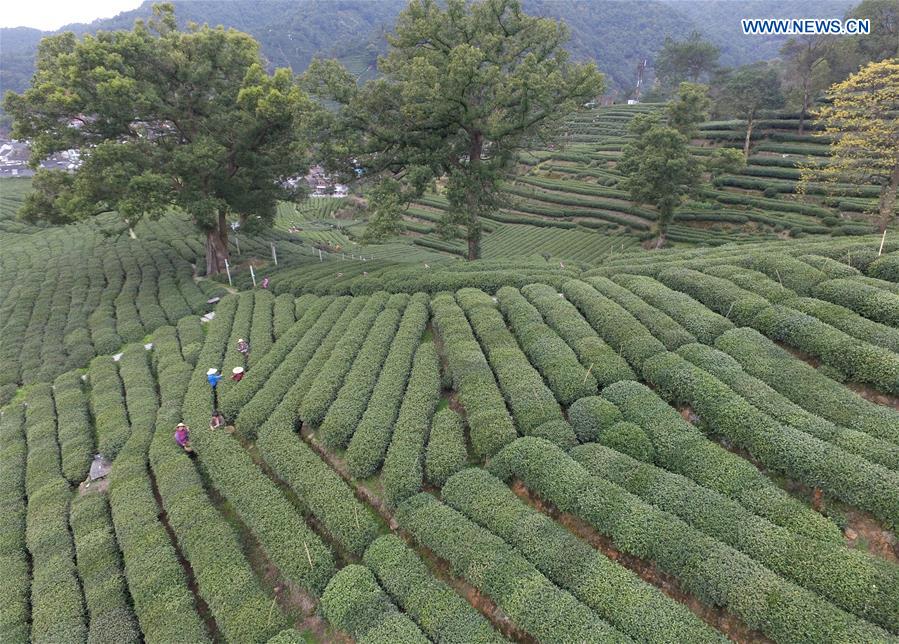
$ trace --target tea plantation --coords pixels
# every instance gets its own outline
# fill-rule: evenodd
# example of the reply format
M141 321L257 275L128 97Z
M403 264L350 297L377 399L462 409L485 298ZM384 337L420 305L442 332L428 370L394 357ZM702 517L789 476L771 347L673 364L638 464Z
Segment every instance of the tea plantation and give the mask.
M3 385L0 413L0 641L7 642L625 642L899 642L899 240L855 233L833 205L791 201L791 167L761 161L708 189L716 204L675 225L672 238L717 244L646 252L636 247L652 216L616 194L608 131L635 110L615 108L571 131L566 150L537 152L541 164L507 191L521 200L484 237L484 260L464 263L425 226L442 201L432 196L409 212L423 223L409 238L377 247L353 245L360 223L333 218L339 199L282 207L275 231L233 239L234 285L196 275L202 244L185 219L173 214L129 228L111 217L60 228L38 229L9 218L27 185L3 184L0 304ZM853 235L776 240L776 231L804 225ZM112 461L105 481L84 485L97 451ZM711 229L693 225L733 211L747 218ZM779 188L775 197L752 196L751 175ZM191 454L173 441L175 425L190 426ZM705 136L727 141L732 123L704 127ZM209 367L226 374L214 391L206 380ZM225 428L210 428L213 408L225 415ZM271 285L253 288L250 266ZM805 140L773 141L768 146L809 146ZM845 199L861 204L871 197L857 190ZM242 380L228 379L234 366L246 369ZM236 349L240 338L250 342L247 357Z

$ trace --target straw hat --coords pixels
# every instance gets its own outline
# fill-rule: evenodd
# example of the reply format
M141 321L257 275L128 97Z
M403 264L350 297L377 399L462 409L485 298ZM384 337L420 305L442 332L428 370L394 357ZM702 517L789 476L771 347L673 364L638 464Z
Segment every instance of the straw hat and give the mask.
M244 339L243 338L239 338L238 340L239 344L240 342L244 342Z
M181 422L177 424L176 428L185 427L186 429L187 425L185 423Z
M245 372L243 367L234 367L232 370L232 374L237 374Z
M211 368L207 371L207 375L212 375L217 373L217 369L215 368Z

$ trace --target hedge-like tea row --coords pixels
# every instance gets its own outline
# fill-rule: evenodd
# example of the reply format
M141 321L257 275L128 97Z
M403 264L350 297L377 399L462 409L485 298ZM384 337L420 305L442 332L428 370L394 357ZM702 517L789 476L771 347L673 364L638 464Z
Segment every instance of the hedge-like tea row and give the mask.
M602 295L588 283L577 280L570 280L563 285L562 292L577 308L594 329L597 334L625 359L635 369L639 370L646 358L666 350L664 344L658 339L634 316L614 301ZM605 280L617 289L628 292L610 281ZM681 344L687 343L686 336Z
M716 342L714 346L736 358L747 372L762 380L791 400L811 412L840 425L856 429L899 445L899 413L887 407L871 403L852 391L822 374L809 365L795 358L754 329L741 328L725 333Z
M784 301L784 305L814 317L843 332L860 340L885 348L894 353L899 354L899 329L869 319L844 306L823 300L811 298L796 298Z
M869 276L883 280L899 283L899 251L895 251L890 253L886 253L872 261L867 268L867 272Z
M194 366L205 339L201 321L198 317L189 316L178 320L176 327L178 337L181 348L182 355L185 361Z
M807 411L757 378L744 371L739 362L726 353L704 345L695 344L682 346L677 353L725 383L758 409L785 425L790 425L802 431L875 463L899 471L899 446L854 429L844 428Z
M248 366L254 366L273 346L273 314L274 296L266 290L260 290L255 293L252 322L249 335L245 339L249 341L250 352L247 360Z
M658 273L658 280L669 287L685 293L699 301L709 309L737 322L742 325L749 324L759 312L769 307L770 303L760 295L743 289L727 279L684 268L670 268ZM717 335L713 337L706 336L702 341L706 343L713 343L716 337L727 330L721 326Z
M539 641L592 642L629 642L628 637L617 631L569 593L558 588L514 548L501 539L426 493L420 493L402 504L395 515L399 524L413 535L416 540L449 563L454 574L463 578L494 600L515 624ZM556 449L551 443L540 441Z
M602 340L574 306L558 293L555 288L542 284L532 284L523 288L521 292L539 312L546 322L575 352L581 363L596 380L599 386L606 386L616 381L634 379L635 375L625 360Z
M879 289L852 279L833 279L818 284L814 290L815 297L833 302L851 309L863 316L872 320L899 328L899 295Z
M365 551L364 564L375 574L381 586L407 615L413 619L422 630L432 641L450 644L498 644L505 641L492 627L490 622L445 584L432 575L422 560L397 536L390 534L379 538Z
M830 257L814 254L805 254L803 255L796 255L798 259L822 271L831 278L836 279L848 277L853 278L862 275L857 268Z
M724 332L734 327L733 323L689 296L669 288L650 277L621 275L615 278L615 281L628 289L643 300L668 315L701 342L708 344Z
M247 372L242 380L220 396L219 409L228 418L235 418L260 390L266 385L277 369L288 369L282 366L286 362L290 362L289 355L328 307L332 305L334 298L328 297L319 298L313 295L306 295L302 298L311 298L303 316L286 331L280 337L269 352L257 361L251 373ZM335 309L340 307L336 304Z
M702 267L702 272L715 277L722 278L731 282L747 292L755 294L770 303L779 303L797 296L796 292L785 287L780 281L773 279L761 272L737 266L718 264L710 266ZM669 271L665 271L659 276L666 275ZM751 315L751 312L747 311L747 315ZM740 297L749 297L741 294Z
M610 538L616 547L632 555L655 562L659 569L677 578L682 588L708 604L720 606L738 616L750 627L777 641L818 643L824 641L883 641L889 638L887 632L836 607L814 594L788 581L747 556L693 528L678 518L646 502L611 482L591 476L583 467L554 445L540 439L528 437L520 439L500 452L491 462L490 470L502 480L516 478L562 511L576 515Z
M596 396L582 398L568 408L568 417L580 442L598 442L601 435L617 423L622 421L623 417L617 407L603 398Z
M168 521L184 557L189 561L200 595L208 606L218 630L229 641L263 642L270 634L283 626L284 618L280 610L273 608L243 553L233 530L209 499L200 475L192 461L172 439L173 428L180 421L183 400L193 369L189 364L179 359L179 354L157 340L158 332L154 338L154 352L159 352L157 373L161 402L156 418L156 429L150 446L149 460Z
M61 467L64 477L72 484L77 484L86 478L92 456L93 434L87 397L83 391L81 376L76 372L69 372L55 378L53 389L56 408L62 411L62 421L59 425L58 432L61 454Z
M124 405L123 391L116 364L109 356L99 356L91 361L88 373L91 390L91 404L97 441L97 451L111 461L115 458L129 437L130 429Z
M295 300L293 296L285 293L275 297L273 305L272 322L272 333L274 340L280 339L285 332L291 327L298 318L296 318L296 310L302 311L301 315L305 312L305 308L311 303L315 301L315 297L310 295L301 297Z
M0 586L0 641L16 644L26 644L29 639L29 617L30 567L26 545L26 508L25 485L27 449L25 431L25 407L21 405L8 405L0 414L0 450L4 465L0 470L0 567L4 572L4 582Z
M887 393L899 394L899 354L850 336L814 317L781 305L775 305L759 313L751 325L773 340L784 342L808 354L818 357L824 362L856 381L870 384Z
M410 300L386 358L378 370L377 380L367 405L363 407L353 421L355 427L346 454L347 467L351 475L357 478L365 478L375 473L381 466L390 441L394 425L411 370L412 360L426 326L429 316L428 297L424 294L416 294Z
M331 579L322 597L322 609L325 617L335 627L348 633L358 642L409 644L414 643L427 644L429 640L408 617L400 613L380 586L371 571L363 565L351 564L342 569Z
M440 396L440 364L433 342L424 342L418 348L414 357L412 369L393 432L391 442L386 454L381 479L388 504L395 506L421 489L423 480L423 451L427 440L430 424Z
M86 611L75 564L75 551L69 524L70 489L59 468L59 447L57 443L57 421L50 384L37 384L30 389L26 398L26 428L27 448L26 476L27 511L26 518L26 545L31 558L32 583L31 588L31 624L30 641L38 643L83 642L87 637Z
M784 253L765 253L759 254L753 253L746 256L739 262L742 266L762 272L770 278L776 280L786 288L794 290L798 295L811 295L816 285L828 279L826 273L798 259Z
M477 459L482 460L489 457L516 438L517 434L491 369L474 335L467 319L451 293L441 293L432 298L431 305L435 326L443 342L443 349L455 390L466 412L472 446Z
M350 324L335 345L326 361L316 375L305 395L299 410L300 416L304 422L316 427L321 424L329 408L337 397L345 378L350 371L358 354L363 347L374 324L378 327L377 332L384 347L375 346L374 342L368 345L373 352L385 348L392 340L402 311L410 296L403 294L396 294L391 296L385 305L374 305L375 298L371 299L370 304Z
M211 322L204 347L184 399L183 413L185 422L194 429L191 435L192 445L202 462L211 484L229 503L239 517L256 537L267 556L286 578L313 593L319 594L335 571L335 564L332 553L316 534L310 529L278 488L259 469L237 441L226 433L208 429L212 398L203 365L220 360L225 351L233 319L233 315L219 315ZM232 312L236 298L228 297L220 303L219 310L228 302Z
M670 399L688 404L714 432L725 436L735 445L746 449L767 468L784 473L803 482L810 487L818 487L832 496L871 512L890 526L899 526L899 474L811 436L790 426L782 425L757 409L715 377L676 354L668 353L654 357L644 365L644 378Z
M270 359L259 365L221 400L231 418L236 413L235 427L245 436L252 436L274 410L290 387L298 380L309 360L333 328L344 328L365 304L365 298L352 298L344 297L329 302L324 298L311 307L296 326L297 342L291 346L288 337L279 343L279 348L273 352ZM278 358L283 350L290 351L282 358ZM318 316L318 307L327 305ZM289 333L291 340L294 333Z
M248 361L237 349L237 344L239 339L249 340L255 303L255 294L251 291L245 291L234 296L239 300L231 331L223 356L220 360L208 364L200 362L199 366L205 369L212 367L219 368L222 378L217 387L217 395L219 399L224 398L236 383L229 378L234 367L248 368ZM253 348L250 344L250 351L252 354Z
M137 621L130 606L125 579L120 561L120 554L113 531L112 522L106 497L100 491L77 495L73 500L70 519L76 551L78 568L90 617L87 641L93 643L110 642L141 642L142 638Z
M603 396L617 407L625 419L641 426L655 447L656 464L672 472L683 475L699 484L732 498L751 511L799 534L822 540L840 542L843 536L834 524L782 491L750 463L710 440L649 388L636 382L621 382L611 386L603 391Z
M462 289L455 294L457 300L466 314L492 368L519 430L524 436L536 433L562 446L571 446L577 442L572 428L558 425L546 426L552 421L565 421L562 412L554 396L544 383L539 373L533 368L508 329L502 316L490 297L480 290ZM546 434L539 433L540 428L553 430Z
M575 447L569 455L593 475L614 483L664 511L675 515L702 532L737 549L776 572L804 587L818 593L846 610L894 631L899 627L899 565L847 548L842 544L825 542L796 535L751 513L734 501L694 483L686 478L638 461L605 446L593 444Z
M503 314L519 342L533 365L539 370L560 403L567 406L579 398L590 395L595 395L597 391L596 379L581 364L573 351L558 334L545 324L541 315L521 294L518 290L511 287L505 287L497 291L496 296Z
M467 469L451 478L441 492L444 502L509 543L543 574L560 587L568 591L623 633L640 642L724 642L724 638L690 612L685 606L670 598L621 565L609 559L550 518L524 503L501 481L486 471L479 469Z
M131 424L131 433L113 465L109 475L109 501L118 544L122 551L125 573L135 612L146 641L160 643L188 637L207 642L209 637L195 607L193 595L188 587L188 581L178 559L178 554L158 516L160 511L154 496L147 462L149 447L154 431L157 409L156 384L149 368L147 352L141 344L127 346L120 361L121 385L126 393L122 413L127 414Z
M615 302L627 311L670 350L674 350L681 345L696 341L696 337L666 313L645 301L626 288L604 277L591 277L586 280L597 292Z
M346 363L352 364L321 424L320 435L324 444L330 449L346 447L366 407L401 320L401 311L393 308L384 310L375 321L363 342L353 361L349 357L335 352L333 360L339 356Z
M450 476L464 468L468 462L468 456L465 441L463 420L456 412L448 408L438 411L434 416L429 435L425 462L427 480L433 485L441 487Z

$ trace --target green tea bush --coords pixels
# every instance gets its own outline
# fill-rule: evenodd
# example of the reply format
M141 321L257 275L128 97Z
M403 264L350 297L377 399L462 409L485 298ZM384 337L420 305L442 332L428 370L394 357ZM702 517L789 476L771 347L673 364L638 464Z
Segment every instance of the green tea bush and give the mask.
M20 404L5 406L0 415L0 448L4 461L4 467L0 468L0 567L4 572L4 582L0 587L0 641L23 644L29 641L30 562L26 544L26 510L25 481L27 462L27 451L25 428L25 407Z
M472 446L477 459L482 460L494 454L503 446L514 440L517 434L491 369L462 310L451 293L440 293L431 300L434 325L442 340L446 361L453 380L453 386L466 412Z
M381 586L407 615L413 619L431 641L451 644L498 644L504 640L484 617L448 586L434 577L419 557L395 535L389 534L377 539L365 552L364 563L376 576Z
M767 468L784 473L812 487L818 487L832 496L869 511L889 525L899 525L899 474L854 455L789 426L782 425L754 407L715 377L676 354L661 354L646 362L643 376L668 398L688 404L714 432L727 437L733 444L746 449Z
M854 311L838 304L814 298L795 298L785 301L784 305L816 318L829 325L849 335L874 345L882 347L894 353L899 354L899 329L873 321L860 315Z
M482 469L467 469L452 477L442 491L444 501L512 546L542 573L561 588L567 590L622 632L639 642L669 642L673 640L696 642L719 642L721 637L684 607L621 565L609 559L547 516L534 509L521 500L500 480Z
M426 493L421 493L403 502L395 515L401 527L411 533L416 540L450 564L453 574L460 576L491 598L518 627L540 641L625 642L630 639L617 631L569 593L558 588L514 548L501 539Z
M625 419L641 426L654 445L657 465L734 499L749 510L797 533L821 540L839 542L843 537L834 524L782 491L747 461L728 451L709 439L697 428L684 420L678 412L647 387L635 382L620 382L603 391L603 397L618 407Z
M780 422L828 442L840 448L891 469L899 471L899 446L871 436L860 431L839 426L807 411L762 381L743 370L739 362L729 355L706 345L693 344L682 347L676 352L694 364L710 373L730 387L758 409Z
M659 569L677 578L681 587L706 603L720 606L738 616L749 626L776 640L812 643L833 638L883 639L889 636L883 630L832 605L819 596L788 581L754 560L692 527L677 517L646 502L611 482L593 476L553 444L527 436L508 446L491 461L490 470L502 480L515 478L561 510L576 515L610 538L616 547L629 554L655 562Z
M832 279L818 284L814 291L814 296L846 307L871 320L899 328L899 294L888 292L852 279Z
M608 447L594 444L576 447L568 454L593 475L614 483L664 511L671 513L702 532L733 547L801 586L818 593L848 611L895 631L899 616L899 566L865 553L845 548L843 544L824 542L796 535L753 514L732 500L696 484L686 478L642 462Z
M272 333L275 340L278 340L294 323L298 318L294 317L297 310L305 312L305 308L317 299L312 295L306 295L296 299L290 294L285 293L275 297L273 307L273 318Z
M539 370L560 403L567 406L579 398L590 395L595 395L597 391L596 379L583 368L574 352L550 327L545 324L541 315L521 294L518 290L510 287L505 287L497 291L496 296L503 314L521 346L531 362Z
M786 288L791 289L801 295L811 294L815 285L827 279L827 274L798 259L782 253L772 253L756 254L747 255L740 263L742 266L762 272L772 279L776 279Z
M91 390L91 407L93 415L98 451L109 460L114 459L125 443L130 433L130 428L124 404L123 391L116 364L109 356L99 356L91 361L88 373Z
M273 342L273 314L274 296L266 290L260 290L255 293L252 322L249 335L244 338L249 341L250 350L247 362L249 366L253 366L271 349Z
M568 417L580 442L594 442L599 440L599 436L623 419L620 412L611 402L597 396L581 398L568 408Z
M193 366L196 362L196 359L202 347L205 337L200 319L192 316L179 319L177 323L177 334L181 346L181 350L184 360Z
M786 300L797 296L796 292L786 287L779 280L771 278L764 273L742 267L723 264L718 264L711 266L703 267L702 272L715 277L722 278L731 282L745 291L756 295L770 303L780 303ZM744 317L748 321L755 315L751 312L756 306L749 306ZM754 299L750 296L740 294L741 298ZM669 274L668 270L661 272L660 276ZM691 272L686 276L699 278ZM711 307L711 298L709 302L702 301ZM679 284L686 284L682 280ZM758 306L758 311L763 307ZM738 323L745 325L742 321ZM678 290L683 290L678 286Z
M82 387L81 375L77 372L69 372L56 378L53 387L55 406L60 415L58 433L61 455L61 467L63 475L71 484L77 484L86 478L92 457L93 435L88 400Z
M598 442L612 449L627 455L637 460L649 463L655 462L655 451L652 443L646 434L640 426L630 422L624 421L615 424L606 431L599 435Z
M659 273L657 279L669 287L687 294L702 303L711 310L742 325L749 323L761 311L771 305L765 298L735 285L732 281L686 268L668 268ZM714 337L706 337L703 342L714 342ZM720 328L719 335L728 329Z
M492 368L520 432L526 435L545 423L556 420L564 421L561 410L554 396L544 383L539 373L533 368L508 329L502 316L490 297L482 291L471 289L462 289L456 293L456 299L466 314ZM562 442L575 441L572 429Z
M346 453L347 468L353 477L362 478L370 476L379 469L389 445L397 415L408 380L414 355L426 326L429 315L428 297L424 294L415 294L405 311L387 357L378 369L377 380L367 405L360 409L352 424L355 428Z
M339 571L328 584L322 597L322 611L327 620L337 628L348 633L358 642L366 641L375 642L394 642L398 644L417 643L425 644L429 641L409 618L399 613L396 607L380 587L371 571L363 565L350 564ZM388 623L386 632L381 630L390 618L397 618ZM374 636L375 630L380 635Z
M876 278L893 282L899 283L899 251L896 251L882 255L871 261L866 270L867 274Z
M432 417L436 408L440 393L440 364L433 343L427 342L420 345L414 357L412 369L395 425L390 445L385 456L381 480L388 503L393 506L421 490L423 479L423 454Z
M784 342L808 354L818 357L824 362L856 381L870 384L887 393L899 393L899 354L852 337L818 319L781 305L775 305L760 313L751 325L773 340Z
M394 309L386 309L376 319L355 358L333 402L329 407L320 428L320 435L325 446L332 450L338 447L342 448L346 447L365 409L400 323L401 312ZM341 356L345 361L347 356Z
M441 488L449 477L466 466L468 462L468 456L465 441L463 420L454 410L446 408L435 413L431 426L426 453L426 472L427 480L433 485Z
M544 318L546 322L576 353L581 363L596 380L599 386L606 386L616 381L635 379L634 374L624 359L603 341L578 311L576 307L559 294L555 288L542 284L532 284L523 288L521 292Z

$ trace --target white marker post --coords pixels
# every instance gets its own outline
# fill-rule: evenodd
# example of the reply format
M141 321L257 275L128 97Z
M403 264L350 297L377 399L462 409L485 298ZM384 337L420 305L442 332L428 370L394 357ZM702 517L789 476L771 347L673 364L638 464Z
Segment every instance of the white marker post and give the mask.
M256 280L254 270L252 264L250 266L250 271L253 284L253 287L256 288Z
M320 262L323 262L323 258L321 249L318 249L319 259L320 257Z
M232 279L231 277L229 263L227 259L225 259L225 266L228 279L229 285L233 287Z
M272 256L274 264L277 266L278 264L277 255L275 245L274 243L271 243Z
M881 256L885 242L886 230L884 230L881 242L879 249L878 256Z

